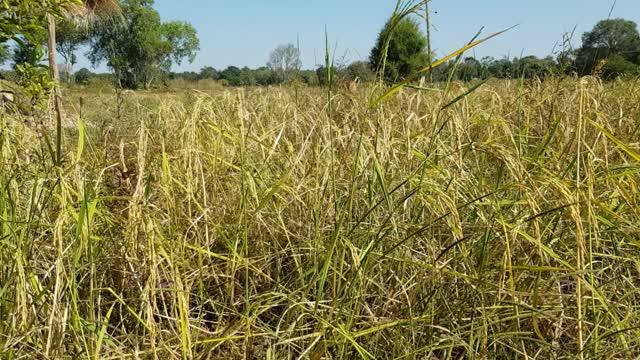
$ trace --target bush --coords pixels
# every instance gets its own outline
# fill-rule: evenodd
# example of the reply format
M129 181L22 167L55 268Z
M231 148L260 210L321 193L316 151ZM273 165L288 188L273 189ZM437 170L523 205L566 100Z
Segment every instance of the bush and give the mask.
M625 75L638 75L640 67L637 65L627 60L623 57L619 55L615 55L607 59L606 63L603 68L603 72L602 76L606 79L614 79L620 76Z
M309 70L305 70L300 72L300 78L301 76L303 82L311 86L315 86L319 85L319 79L315 71Z

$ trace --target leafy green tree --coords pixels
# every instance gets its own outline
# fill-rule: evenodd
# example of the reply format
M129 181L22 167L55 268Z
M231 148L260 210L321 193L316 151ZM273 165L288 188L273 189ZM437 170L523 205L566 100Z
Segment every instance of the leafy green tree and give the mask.
M56 49L63 59L69 70L71 72L77 61L76 53L80 46L81 46L89 41L89 34L87 30L79 26L68 19L64 18L57 21L56 30Z
M165 62L168 62L167 66L170 67L172 62L179 65L186 58L191 64L195 59L196 54L199 49L199 40L197 36L197 32L193 26L189 23L180 21L172 21L161 24L160 33L162 41L169 44L170 51L166 54Z
M304 70L300 72L300 76L303 82L306 84L311 86L315 86L319 85L319 80L316 72L312 70ZM368 62L367 65L368 67Z
M624 57L620 55L613 55L608 58L603 68L603 72L602 76L606 79L614 79L619 76L626 75L640 75L640 65L635 64Z
M73 4L81 4L81 0L67 0L63 1L53 0L22 0L18 1L0 1L0 36L0 44L3 44L11 40L16 41L19 47L25 40L39 47L41 46L40 38L35 38L46 32L48 24L47 17L51 14L61 18L66 6Z
M91 44L91 51L89 58L94 65L105 62L113 71L118 83L121 87L134 89L141 88L149 88L153 82L168 73L174 63L179 65L185 59L192 62L199 47L199 40L196 34L196 30L188 23L177 21L162 23L158 12L154 9L152 0L124 0L122 3L123 23L100 27L94 34Z
M249 68L245 66L240 71L239 81L239 85L249 86L253 86L257 85L257 81L255 77L254 71Z
M261 67L253 71L256 84L264 86L271 85L279 83L280 79L279 76L267 67Z
M640 51L640 34L638 33L637 24L632 21L621 19L610 19L601 21L594 27L592 31L588 32L583 35L583 47L588 48L601 49L605 51L607 55L618 54L629 60L635 61Z
M30 97L34 104L40 102L40 105L44 105L44 101L48 96L53 87L47 67L41 63L44 56L42 45L46 40L46 33L43 28L31 33L29 37L17 37L19 46L14 46L12 54L13 69L16 71L18 84L22 87L26 94Z
M558 71L561 73L570 74L576 73L576 59L577 51L573 49L567 49L562 51L558 54L556 58L556 62L558 67Z
M101 17L106 14L112 15L116 14L120 15L120 9L119 0L65 0L59 3L67 6L61 8L61 13L56 17L54 11L48 11L46 14L48 45L48 58L50 75L54 83L58 81L59 76L58 72L57 55L57 51L58 47L57 42L57 29L59 20L64 19L68 20L73 18L74 23L80 23L89 24L99 17ZM58 122L60 119L60 113L58 97L55 97L55 108L58 115ZM67 63L67 70L69 70L69 63Z
M328 80L327 77L327 68L323 66L320 66L316 68L315 72L318 79L319 84L323 86L327 85Z
M514 59L512 63L513 75L515 77L523 77L528 79L533 78L543 78L547 76L553 75L558 67L557 63L550 57L548 57L541 59L534 56L526 56L526 57Z
M221 79L226 81L229 85L234 86L238 86L242 85L241 69L237 67L233 66L229 66L220 73L220 77Z
M583 34L582 39L582 47L577 51L576 58L576 68L579 74L584 75L590 74L601 60L615 56L619 57L614 61L620 65L620 58L635 64L640 63L640 35L635 22L622 19L609 19L598 22L592 30Z
M19 71L20 68L26 66L30 64L39 64L43 54L39 51L40 49L37 44L23 39L23 42L21 46L17 46L13 48L12 58L13 64L13 69Z
M348 80L353 80L357 78L361 81L365 82L369 82L375 80L375 74L371 67L370 63L366 61L357 61L348 65L345 70L346 72L346 76L350 79Z
M491 76L498 78L513 78L515 73L512 62L506 58L502 58L504 59L490 61L488 64L488 71Z
M83 85L87 85L89 84L91 79L94 75L91 71L85 68L83 68L79 70L74 74L75 82L78 84Z
M263 86L283 83L283 80L281 74L277 73L266 67L262 67L255 69L251 69L247 67L239 68L234 66L230 66L219 73L219 77L217 79L221 81L224 85L233 86L254 86L258 85Z
M384 68L384 78L389 81L397 81L415 73L428 64L428 56L426 51L427 43L426 39L421 31L418 22L410 18L405 18L396 23L389 20L380 32L370 55L370 61L372 68L379 72ZM386 62L385 59L385 44L389 44L386 47Z
M214 68L210 66L206 66L201 69L199 74L199 78L202 79L207 79L218 80L220 76L218 71Z
M479 78L482 72L481 64L478 60L473 57L467 57L459 64L458 68L459 76L460 80L466 81L470 81L474 79Z

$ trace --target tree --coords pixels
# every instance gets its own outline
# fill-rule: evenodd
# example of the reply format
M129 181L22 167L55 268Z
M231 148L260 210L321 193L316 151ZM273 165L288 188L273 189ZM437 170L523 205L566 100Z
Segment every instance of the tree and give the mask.
M261 67L253 71L255 80L258 85L266 86L276 84L280 81L279 77L273 71L267 67Z
M202 79L207 79L218 80L220 76L217 70L214 68L210 66L206 66L201 69L199 74L199 78Z
M315 86L319 85L319 80L316 72L312 70L304 70L300 72L300 76L303 82L311 86Z
M124 18L123 23L115 26L102 26L93 36L89 58L94 65L104 62L112 69L120 87L135 89L142 87L149 88L156 79L169 72L172 64L180 64L185 58L191 63L194 59L200 44L195 29L188 23L177 21L162 23L159 14L152 6L153 0L123 0L122 9Z
M23 45L14 47L12 55L13 69L19 72L21 67L27 66L30 64L38 64L41 58L41 53L39 52L37 43L34 43L23 38Z
M257 85L257 80L256 80L254 72L249 68L245 66L240 71L240 75L239 80L240 78L240 85L249 86L253 86Z
M499 60L491 60L488 64L488 72L493 76L497 78L511 78L518 75L516 75L512 63L508 58L504 58Z
M285 82L289 81L292 73L299 70L302 65L300 57L300 52L298 48L292 44L285 44L277 47L271 52L267 66L274 72L281 76L282 80Z
M83 69L78 70L74 75L76 83L82 85L88 85L92 76L94 75L91 71L85 68L81 68Z
M68 71L70 75L73 71L73 67L77 62L76 52L81 45L89 41L89 35L87 30L78 26L69 19L63 18L65 19L59 19L57 23L56 36L56 50L61 55L65 62L66 67ZM70 77L66 79L68 82L72 79Z
M640 51L640 34L638 33L637 24L632 21L621 19L602 20L594 27L592 31L588 32L583 35L583 48L604 49L607 55L618 54L629 60L637 61L637 56Z
M164 61L168 63L166 65L169 69L172 63L180 65L184 59L187 59L191 64L195 59L196 54L199 49L199 40L197 36L197 32L193 26L189 23L180 21L172 21L170 22L162 23L160 31L161 40L169 44L170 51L164 55L166 56Z
M606 79L614 79L619 76L624 75L640 75L640 66L629 61L620 55L613 55L608 58L604 64L602 76Z
M244 84L242 84L241 73L241 69L237 67L233 66L229 66L220 73L220 77L221 79L226 81L229 85L234 86L239 86Z
M393 22L391 18L379 33L377 40L370 54L370 61L372 68L380 73L384 67L384 74L382 74L386 80L394 82L413 74L428 65L428 56L426 50L427 42L417 22L410 18L405 18L397 22ZM385 46L386 48L386 61L385 58Z
M640 35L635 22L622 19L609 19L598 22L591 31L584 33L582 37L583 45L577 52L576 59L576 68L581 75L591 74L598 63L603 60L615 56L621 57L616 62L623 59L631 63L640 64Z
M41 101L46 99L50 90L52 85L50 81L48 69L41 63L43 56L43 50L41 46L46 40L46 32L41 29L30 34L29 38L21 36L17 38L19 45L13 47L12 56L13 68L18 75L17 80L19 84L34 103Z
M515 58L512 62L511 68L512 68L514 77L521 77L529 79L532 78L543 78L547 76L552 75L558 70L558 66L552 57L538 58L535 56L526 56L521 58Z
M323 86L327 85L327 68L323 66L318 66L315 71L316 72L316 76L318 79L318 83Z
M373 71L369 62L365 61L357 61L350 64L346 67L346 74L349 80L354 80L357 78L364 82L369 82L375 80L375 75Z
M459 76L460 80L465 81L470 81L480 77L482 72L481 64L478 60L473 57L467 57L458 65Z
M62 8L61 16L57 19L74 19L81 22L87 22L96 15L112 12L119 13L120 8L118 0L76 0L72 1L67 1L69 6ZM46 17L48 24L48 56L50 72L52 78L55 82L58 78L58 68L56 60L56 52L58 48L57 43L57 20L53 12L47 12Z

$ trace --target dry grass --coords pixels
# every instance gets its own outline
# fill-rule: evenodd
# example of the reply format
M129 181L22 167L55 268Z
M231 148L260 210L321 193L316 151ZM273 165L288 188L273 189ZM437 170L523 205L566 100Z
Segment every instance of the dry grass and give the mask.
M0 141L0 358L168 359L172 358L343 359L575 358L581 354L587 358L634 358L640 355L640 144L640 87L630 80L606 84L588 78L522 83L518 81L491 82L446 109L440 108L471 85L456 84L447 95L406 89L372 110L367 105L382 92L362 86L356 95L343 90L333 95L330 112L324 90L247 89L213 93L141 93L84 95L83 126L65 131L65 166L54 168L46 142L12 116L2 115ZM80 104L72 92L70 104Z

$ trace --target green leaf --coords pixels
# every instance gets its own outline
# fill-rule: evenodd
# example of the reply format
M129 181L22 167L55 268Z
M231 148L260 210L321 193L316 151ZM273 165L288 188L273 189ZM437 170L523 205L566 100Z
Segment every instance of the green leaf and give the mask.
M80 118L78 121L78 129L79 133L78 138L78 142L76 154L76 163L79 162L83 152L85 139L85 126L83 120Z
M110 317L112 312L114 308L117 303L115 302L114 302L108 311L105 317L102 322L102 324L98 337L95 349L94 358L94 359L98 360L100 357L100 352L102 344L109 322Z
M473 86L468 90L462 94L456 97L440 109L441 111L446 109L463 99L467 96L472 93L489 80L483 80Z
M592 120L587 118L587 121L593 126L601 132L608 138L616 144L619 148L630 156L637 161L640 162L640 155L630 148L623 142L617 138L602 126L596 122Z

